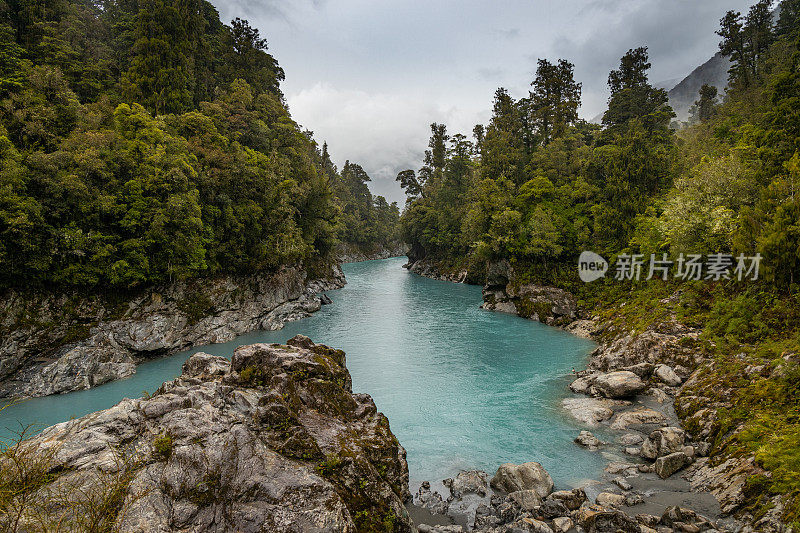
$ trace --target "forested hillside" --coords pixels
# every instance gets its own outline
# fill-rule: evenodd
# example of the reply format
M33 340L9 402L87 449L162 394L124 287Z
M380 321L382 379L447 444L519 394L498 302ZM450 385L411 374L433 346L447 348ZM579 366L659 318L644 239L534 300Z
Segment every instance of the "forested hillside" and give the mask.
M601 127L578 119L581 85L574 80L572 64L562 59L556 64L541 59L530 95L515 100L504 88L496 91L490 124L476 126L472 141L462 134L448 135L444 125L434 124L424 166L418 173L408 170L398 176L411 200L403 219L404 232L416 256L434 260L468 257L476 269L487 260L509 259L536 264L573 264L581 250L592 250L611 256L623 252L726 252L769 255L770 278L789 289L800 266L797 237L782 231L798 219L792 185L798 174L797 72L798 52L794 34L798 24L788 6L778 27L771 29L767 2L760 2L743 21L729 20L722 29L724 50L733 58L730 96L720 105L712 94L697 100L695 126L675 133L669 126L674 115L664 91L649 84L647 48L631 49L607 78L611 94ZM740 36L736 32L758 34L754 46L737 51Z
M270 270L284 264L314 261L329 255L340 238L360 243L379 238L394 239L398 211L363 187L353 187L347 169L340 175L309 133L292 121L279 87L285 73L267 50L267 41L248 22L238 19L224 25L212 4L203 0L172 2L164 0L0 0L0 287L131 288L188 277ZM352 234L352 222L384 224L372 234Z
M712 458L752 457L763 474L749 478L743 508L758 518L771 508L774 494L787 495L783 521L800 525L800 392L798 388L800 341L800 122L800 0L784 0L778 22L773 23L769 1L759 1L746 13L729 12L720 20L720 51L732 61L727 94L722 101L713 87L704 87L696 97L691 126L675 132L669 127L674 116L665 92L650 85L647 48L631 48L607 79L611 95L600 126L577 119L581 88L570 62L541 60L529 94L517 99L501 88L495 94L491 122L474 128L472 139L462 134L448 135L445 125L434 123L423 169L403 171L398 177L410 200L401 220L411 259L437 265L440 270L467 269L471 280L484 282L487 266L508 260L519 283L535 282L567 288L576 294L586 313L614 322L616 331L639 331L659 321L678 320L702 331L696 350L708 358L680 415L688 418L704 408L713 413ZM730 258L762 256L760 279L717 278L645 280L650 254L675 261L683 254L717 254ZM623 255L641 254L645 262L640 281L616 278L613 266L604 279L587 285L578 281L577 260L583 250L598 252L612 264Z

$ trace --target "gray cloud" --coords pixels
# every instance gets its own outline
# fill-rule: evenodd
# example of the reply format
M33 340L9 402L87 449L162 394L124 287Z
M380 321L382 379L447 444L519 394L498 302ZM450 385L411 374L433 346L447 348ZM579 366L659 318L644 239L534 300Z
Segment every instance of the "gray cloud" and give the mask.
M516 98L526 95L539 57L570 59L576 66L576 79L583 83L582 117L591 118L603 110L607 99L606 81L609 70L617 67L620 57L631 47L649 45L654 83L685 76L717 51L717 22L728 9L745 10L753 0L566 0L557 3L550 0L509 0L499 3L478 0L387 0L381 3L358 0L213 0L226 21L236 16L247 17L269 41L271 50L287 73L283 88L295 119L328 143L335 162L341 165L346 158L361 163L373 178L372 190L402 203L403 195L393 180L398 170L419 168L432 121L445 122L450 132L470 133L474 124L488 122L495 88L505 86Z
M745 9L751 0L674 0L667 2L656 0L605 0L592 2L579 13L578 18L593 19L604 22L576 35L574 32L559 36L553 43L552 50L561 57L570 58L576 65L576 75L584 84L584 92L591 101L603 100L607 93L605 85L609 70L617 66L620 58L629 48L648 46L652 66L650 80L655 83L682 77L711 57L717 50L718 37L714 33L723 14L729 9ZM596 112L589 100L587 113Z
M509 29L495 29L494 32L499 36L504 39L511 40L518 38L520 35L520 28L511 28Z

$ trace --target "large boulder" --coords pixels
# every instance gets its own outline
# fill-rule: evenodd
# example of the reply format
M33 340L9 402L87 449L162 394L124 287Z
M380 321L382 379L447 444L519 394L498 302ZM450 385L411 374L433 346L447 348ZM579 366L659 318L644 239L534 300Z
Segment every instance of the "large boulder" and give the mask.
M594 378L592 384L593 388L600 394L608 398L624 398L631 397L645 390L647 385L638 375L630 371L618 371L600 375Z
M465 494L476 494L482 497L487 495L489 491L488 480L488 476L486 472L473 470L475 471L465 471L459 472L455 478L450 478L443 480L443 484L449 489L453 498L458 499L462 498Z
M653 431L643 443L641 449L641 456L648 459L654 460L659 457L671 454L683 450L685 439L685 433L682 429L675 427L665 427Z
M655 424L661 424L666 422L667 418L663 413L646 407L642 407L634 410L621 412L617 414L611 425L611 429L616 429L623 430L633 426L637 426Z
M552 479L548 472L544 469L540 463L534 462L529 462L518 465L510 463L501 464L491 482L491 486L496 489L509 493L527 490L535 490L541 498L548 496L553 490L554 484Z
M551 494L548 498L549 499L561 501L571 511L577 510L587 499L585 491L580 488L575 488L577 489L556 491Z
M562 405L565 410L578 421L590 426L597 426L601 422L608 420L614 416L614 401L605 399L587 398L567 398L562 401Z
M670 366L663 364L658 364L653 371L653 376L662 382L670 386L678 386L683 382L679 375Z
M663 479L668 478L676 472L691 464L692 460L688 455L683 452L677 452L660 457L654 462L654 470L657 475Z
M343 352L298 337L286 345L258 344L236 348L231 361L206 354L194 354L185 364L181 377L163 384L151 398L125 399L112 408L51 427L13 452L24 455L28 469L44 465L50 483L30 485L15 496L30 502L21 523L37 520L61 524L64 530L83 530L91 510L113 501L101 528L135 533L184 531L295 532L347 532L379 530L390 520L395 531L410 532L413 528L403 503L409 498L406 454L390 430L388 422L367 394L353 394ZM0 530L10 526L0 516Z

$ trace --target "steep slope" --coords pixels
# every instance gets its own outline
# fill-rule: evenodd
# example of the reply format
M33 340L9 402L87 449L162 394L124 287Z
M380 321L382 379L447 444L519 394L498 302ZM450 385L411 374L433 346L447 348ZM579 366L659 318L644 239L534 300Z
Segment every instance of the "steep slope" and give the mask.
M730 60L718 52L710 59L695 69L689 75L668 91L669 101L679 120L684 121L688 120L690 108L698 98L699 91L703 83L717 87L719 94L724 94L728 81L728 70L730 66Z

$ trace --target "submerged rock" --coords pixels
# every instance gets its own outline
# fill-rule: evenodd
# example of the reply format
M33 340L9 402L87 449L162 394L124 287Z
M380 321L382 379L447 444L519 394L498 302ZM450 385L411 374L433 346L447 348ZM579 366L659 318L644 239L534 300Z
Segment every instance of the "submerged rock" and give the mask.
M595 450L602 445L602 442L594 436L591 432L587 431L581 431L578 437L574 438L574 442L591 450Z
M231 361L202 353L193 355L184 365L182 376L164 384L151 398L127 399L109 409L50 427L23 445L32 457L48 461L52 482L17 495L47 504L31 507L24 520L61 518L66 529L82 520L82 510L63 494L110 490L120 504L110 516L109 528L130 532L213 531L264 532L336 532L373 531L391 522L395 531L410 532L412 527L403 503L409 498L406 454L368 394L353 394L343 352L297 337L286 346L259 344L236 348Z

